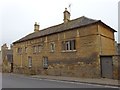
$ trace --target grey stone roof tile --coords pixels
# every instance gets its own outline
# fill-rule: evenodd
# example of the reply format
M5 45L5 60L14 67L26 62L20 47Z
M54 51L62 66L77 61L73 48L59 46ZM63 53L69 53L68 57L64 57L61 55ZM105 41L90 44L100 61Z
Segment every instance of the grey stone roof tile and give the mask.
M67 23L63 23L58 25L52 26L45 29L38 31L40 32L35 32L28 35L24 37L13 43L13 44L25 41L40 37L52 34L62 32L68 30L72 30L72 29L81 27L91 24L96 23L101 21L99 20L95 20L88 18L84 16L81 17L73 20L71 20Z

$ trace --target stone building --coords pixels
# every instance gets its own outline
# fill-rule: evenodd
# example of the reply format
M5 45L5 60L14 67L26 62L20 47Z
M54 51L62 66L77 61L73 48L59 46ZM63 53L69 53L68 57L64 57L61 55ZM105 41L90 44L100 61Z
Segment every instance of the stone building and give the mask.
M0 65L2 65L2 54L0 50Z
M2 54L0 50L0 72L2 72Z
M7 44L3 44L5 45L1 46L1 56L3 67L3 72L7 72L5 71L9 72L12 72L13 70L13 56L12 45L10 49L8 49Z
M117 47L118 51L118 55L120 55L120 43L118 43Z
M56 75L68 76L81 77L98 78L103 77L110 78L114 78L112 66L113 62L112 56L116 53L115 45L114 32L117 32L109 26L104 23L100 20L96 20L88 18L84 16L78 18L73 20L70 20L70 14L69 12L66 8L63 14L64 14L64 22L58 25L52 26L42 30L40 30L40 26L36 23L35 22L34 28L34 32L18 40L13 43L13 56L14 68L14 72L23 73L37 74Z

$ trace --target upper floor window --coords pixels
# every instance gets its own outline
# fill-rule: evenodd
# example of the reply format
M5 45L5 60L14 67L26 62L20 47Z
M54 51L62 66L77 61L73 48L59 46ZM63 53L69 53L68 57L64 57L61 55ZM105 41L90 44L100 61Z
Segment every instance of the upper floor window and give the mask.
M25 53L27 53L27 47L25 47Z
M37 46L33 46L33 53L37 53Z
M51 43L50 44L50 51L53 52L55 51L55 43L53 42Z
M42 45L38 45L38 52L41 52L42 48Z
M63 41L62 44L62 50L67 51L76 50L75 40L69 40L67 41Z
M17 52L19 53L17 54L21 54L22 52L22 48L18 48Z

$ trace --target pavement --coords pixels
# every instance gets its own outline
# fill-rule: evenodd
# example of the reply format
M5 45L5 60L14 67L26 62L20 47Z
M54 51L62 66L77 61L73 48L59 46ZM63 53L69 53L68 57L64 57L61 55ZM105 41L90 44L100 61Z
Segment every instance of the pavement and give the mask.
M92 78L83 78L71 77L57 76L41 75L34 75L30 77L34 78L45 79L55 80L66 81L73 82L84 83L93 84L104 85L115 86L120 87L120 80L116 80L104 78L98 78L100 79L94 78L90 79Z

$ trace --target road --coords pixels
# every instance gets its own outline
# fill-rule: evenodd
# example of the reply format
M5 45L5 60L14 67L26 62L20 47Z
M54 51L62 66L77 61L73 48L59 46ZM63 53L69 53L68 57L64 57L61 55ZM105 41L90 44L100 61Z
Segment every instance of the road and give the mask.
M108 86L99 85L91 84L86 84L80 83L70 82L64 81L50 80L44 79L32 78L28 76L19 75L9 74L3 74L2 77L2 88L114 88L116 87Z

